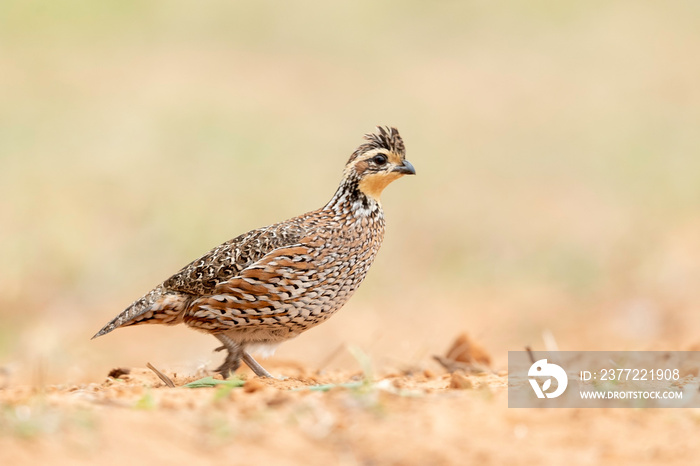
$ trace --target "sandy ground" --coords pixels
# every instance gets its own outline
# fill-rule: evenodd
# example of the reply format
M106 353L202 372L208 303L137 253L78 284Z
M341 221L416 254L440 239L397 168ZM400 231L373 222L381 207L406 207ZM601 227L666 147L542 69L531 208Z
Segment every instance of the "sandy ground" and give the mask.
M162 371L175 387L170 387L147 368L122 368L93 383L36 387L18 385L0 389L0 460L5 464L221 464L368 464L691 464L700 452L696 443L688 440L700 420L700 409L508 409L507 404L508 371L489 369L479 362L451 372L443 368L373 374L372 370L316 372L299 364L273 359L266 364L273 374L284 374L285 380L260 379L245 368L226 382L204 370L190 376ZM187 385L198 380L209 386L195 388Z

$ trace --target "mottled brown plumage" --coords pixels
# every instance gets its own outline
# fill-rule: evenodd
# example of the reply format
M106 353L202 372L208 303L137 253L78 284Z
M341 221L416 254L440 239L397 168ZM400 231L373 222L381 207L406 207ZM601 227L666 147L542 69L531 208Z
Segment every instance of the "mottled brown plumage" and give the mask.
M271 376L247 353L251 346L275 346L326 320L345 304L363 280L383 240L384 217L379 197L383 189L392 181L406 174L415 174L413 167L405 158L404 144L396 129L379 127L377 133L365 135L366 141L351 156L346 165L341 183L333 198L322 208L271 226L253 230L221 245L191 263L135 302L95 335L101 336L119 327L149 323L172 325L181 323L216 336L228 352L225 362L216 370L225 376L237 369L241 359L259 376Z

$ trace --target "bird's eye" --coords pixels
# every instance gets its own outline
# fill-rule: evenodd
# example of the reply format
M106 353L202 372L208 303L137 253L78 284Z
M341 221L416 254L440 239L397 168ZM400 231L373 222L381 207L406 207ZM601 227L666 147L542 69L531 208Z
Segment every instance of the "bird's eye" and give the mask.
M376 165L381 166L387 163L387 156L383 154L378 154L372 158L372 160Z

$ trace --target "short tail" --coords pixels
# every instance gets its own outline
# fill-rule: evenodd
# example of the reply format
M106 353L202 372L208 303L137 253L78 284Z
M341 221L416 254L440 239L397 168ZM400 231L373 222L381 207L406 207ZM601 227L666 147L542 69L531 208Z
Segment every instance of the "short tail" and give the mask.
M106 325L91 338L93 339L102 336L120 327L150 323L169 325L173 325L182 321L184 312L190 300L188 296L180 293L167 290L161 284L150 292L135 302Z

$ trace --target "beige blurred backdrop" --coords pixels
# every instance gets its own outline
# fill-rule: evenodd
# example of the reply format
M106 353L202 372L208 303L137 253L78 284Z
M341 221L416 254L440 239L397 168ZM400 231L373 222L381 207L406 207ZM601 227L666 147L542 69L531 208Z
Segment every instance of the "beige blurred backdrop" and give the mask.
M395 182L382 197L388 224L385 244L364 285L338 316L278 349L277 357L315 368L356 367L343 345L359 346L383 370L431 365L432 354L442 353L456 334L464 330L483 344L503 368L508 349L544 348L543 334L551 334L560 349L687 349L700 340L700 4L690 1L330 2L36 1L3 1L0 27L0 363L16 381L83 382L102 378L112 367L154 365L187 373L219 364L215 338L181 327L144 326L119 330L92 342L89 337L134 300L206 250L241 233L322 206L334 192L347 157L376 124L397 126L419 175Z

